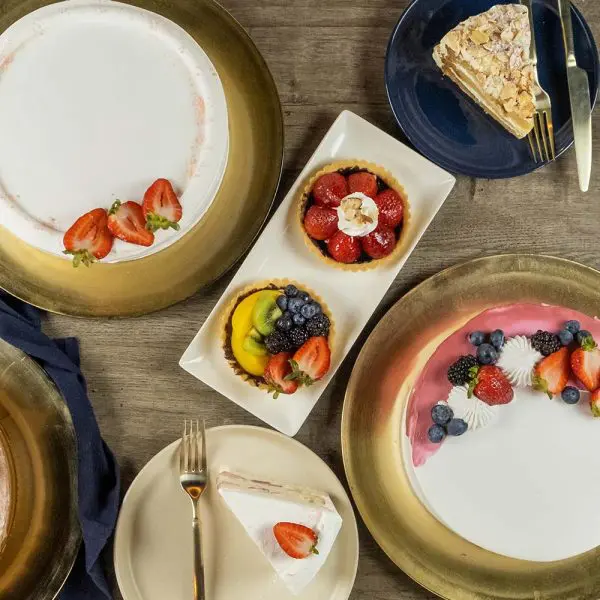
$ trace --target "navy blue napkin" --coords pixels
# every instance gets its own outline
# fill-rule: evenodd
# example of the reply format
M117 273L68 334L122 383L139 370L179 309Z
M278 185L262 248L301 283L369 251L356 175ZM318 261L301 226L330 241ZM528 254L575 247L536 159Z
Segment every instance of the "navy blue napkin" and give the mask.
M52 340L41 331L41 322L39 310L0 291L0 338L23 351L40 364L61 392L70 410L77 437L78 457L78 488L79 516L83 537L83 542L75 565L60 595L58 600L104 600L112 597L100 560L100 555L114 529L119 505L119 468L112 453L102 439L87 393L86 383L80 369L79 346L76 338L69 338Z

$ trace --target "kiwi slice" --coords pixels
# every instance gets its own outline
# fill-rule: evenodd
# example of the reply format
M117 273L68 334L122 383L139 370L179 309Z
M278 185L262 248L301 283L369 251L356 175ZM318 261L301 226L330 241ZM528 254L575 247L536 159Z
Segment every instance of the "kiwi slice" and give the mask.
M243 341L242 346L243 350L253 355L258 356L262 356L267 355L267 350L263 342L263 339L260 333L253 327L246 336Z
M272 292L267 291L260 293L253 310L252 318L254 327L263 336L268 336L274 331L276 322L283 314L277 304Z

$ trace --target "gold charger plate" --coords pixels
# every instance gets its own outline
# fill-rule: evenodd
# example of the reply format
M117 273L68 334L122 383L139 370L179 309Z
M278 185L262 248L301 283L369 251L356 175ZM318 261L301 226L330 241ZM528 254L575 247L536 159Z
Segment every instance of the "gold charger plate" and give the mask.
M69 412L59 392L41 368L27 356L0 339L0 441L7 456L9 478L0 485L0 493L11 490L11 514L8 521L8 535L5 546L0 552L0 600L52 600L62 586L74 563L81 540L77 504L77 458L75 434Z
M190 296L222 275L233 266L251 245L269 213L279 181L283 158L283 119L277 90L267 65L249 36L228 12L213 0L132 0L131 4L163 15L181 26L198 41L217 69L227 98L230 138L228 164L221 188L206 214L197 226L180 240L165 250L143 259L115 264L96 264L88 269L73 269L70 262L30 247L0 226L0 287L25 301L50 311L80 316L129 316L147 313L167 307ZM0 4L0 33L24 15L52 2L48 0L14 0Z
M365 344L355 364L346 393L342 423L342 447L345 469L355 502L370 532L392 561L423 587L444 598L452 600L597 600L600 596L600 547L569 559L546 563L516 560L487 551L465 540L448 529L429 513L413 492L404 468L401 446L404 410L413 383L437 346L452 332L483 310L502 304L527 301L562 305L592 315L600 315L600 272L568 260L534 255L503 255L475 260L443 271L416 287L397 302L375 328Z

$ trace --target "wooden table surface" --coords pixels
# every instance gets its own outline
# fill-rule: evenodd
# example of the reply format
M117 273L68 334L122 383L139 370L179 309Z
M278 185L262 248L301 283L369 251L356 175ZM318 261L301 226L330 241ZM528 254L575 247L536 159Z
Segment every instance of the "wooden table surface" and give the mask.
M320 455L345 483L339 439L342 403L345 387L357 352L372 327L395 301L413 286L446 267L473 258L507 252L540 253L566 257L600 269L600 168L594 170L589 194L579 193L574 152L570 151L556 163L534 174L512 180L488 181L459 177L456 187L380 305L373 318L296 438ZM391 30L408 2L397 0L226 0L224 4L250 33L272 69L283 104L286 134L284 173L277 199L281 199L339 112L347 108L403 140L386 100L383 75L385 49ZM45 327L49 335L75 335L81 340L83 368L101 429L121 465L124 492L143 465L156 453L179 436L183 417L204 416L209 426L236 424L262 425L260 421L177 367L178 360L228 283L230 275L187 301L156 314L129 320L86 320L49 315ZM378 547L357 515L362 552L352 600L419 600L434 598L397 569ZM577 3L591 25L596 38L600 40L600 1L581 0ZM595 156L600 156L600 119L594 119ZM112 573L111 553L106 554L107 569ZM115 598L121 597L115 585Z

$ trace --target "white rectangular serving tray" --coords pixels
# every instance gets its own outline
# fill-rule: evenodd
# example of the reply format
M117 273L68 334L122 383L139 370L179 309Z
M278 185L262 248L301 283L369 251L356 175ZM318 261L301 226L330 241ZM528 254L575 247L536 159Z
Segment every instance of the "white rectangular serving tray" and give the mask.
M454 186L456 178L352 112L343 111L334 122L200 330L180 360L181 367L271 426L289 436L295 436L384 295ZM276 401L269 394L250 385L234 374L224 356L220 323L224 309L238 291L251 284L270 279L291 279L316 292L329 308L335 324L331 369L322 380L289 396L281 395ZM369 161L383 166L405 187L410 207L410 224L403 234L404 253L388 265L362 272L345 271L326 264L306 247L297 215L297 195L309 176L328 163L351 158Z

